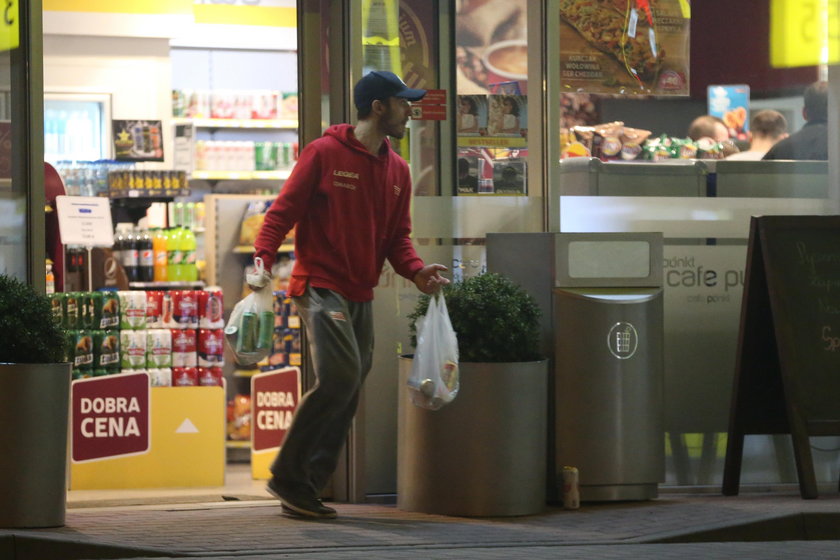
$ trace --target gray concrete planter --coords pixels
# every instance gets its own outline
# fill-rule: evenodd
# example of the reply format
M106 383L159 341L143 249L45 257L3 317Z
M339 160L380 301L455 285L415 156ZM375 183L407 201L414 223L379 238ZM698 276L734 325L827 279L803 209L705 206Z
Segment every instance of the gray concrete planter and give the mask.
M537 514L544 509L546 492L547 388L548 362L496 363L460 363L460 389L455 401L434 412L412 405L405 385L411 370L412 356L402 356L400 360L400 396L399 401L397 506L402 510L456 516L511 516Z
M63 526L65 522L66 504L69 396L71 365L67 363L54 364L0 364L0 451L0 528L48 527Z

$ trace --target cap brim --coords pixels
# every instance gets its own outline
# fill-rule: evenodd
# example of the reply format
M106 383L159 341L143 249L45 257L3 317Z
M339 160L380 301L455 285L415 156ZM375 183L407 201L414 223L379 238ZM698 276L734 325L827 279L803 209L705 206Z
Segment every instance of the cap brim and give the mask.
M420 100L426 95L427 91L423 89L415 89L407 88L393 96L403 98L413 102Z

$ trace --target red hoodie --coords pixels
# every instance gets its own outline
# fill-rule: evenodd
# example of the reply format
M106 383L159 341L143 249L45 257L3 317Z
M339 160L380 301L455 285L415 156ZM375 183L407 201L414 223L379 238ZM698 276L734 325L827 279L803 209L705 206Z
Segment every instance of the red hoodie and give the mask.
M255 256L262 258L268 271L274 262L276 251L292 227L297 224L295 236L295 262L289 286L289 295L302 295L307 284L336 291L351 301L371 301L386 257L399 275L411 280L424 264L414 250L410 237L411 227L409 208L412 189L408 165L391 148L387 138L378 155L373 155L355 138L353 125L332 125L322 137L312 142L303 150L293 171L268 211L255 244Z

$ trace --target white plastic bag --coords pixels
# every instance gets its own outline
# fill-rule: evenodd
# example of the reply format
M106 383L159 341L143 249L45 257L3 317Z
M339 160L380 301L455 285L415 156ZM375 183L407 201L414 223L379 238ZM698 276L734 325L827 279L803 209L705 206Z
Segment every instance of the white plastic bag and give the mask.
M256 257L254 270L250 273L246 273L246 281L252 288L252 292L235 305L224 331L226 340L238 365L252 365L266 358L271 351L274 326L274 298L269 275L265 270L262 258Z
M457 338L451 324L443 294L431 297L426 315L418 320L417 331L417 345L408 382L409 391L413 404L431 410L437 410L454 399L459 389L458 350Z

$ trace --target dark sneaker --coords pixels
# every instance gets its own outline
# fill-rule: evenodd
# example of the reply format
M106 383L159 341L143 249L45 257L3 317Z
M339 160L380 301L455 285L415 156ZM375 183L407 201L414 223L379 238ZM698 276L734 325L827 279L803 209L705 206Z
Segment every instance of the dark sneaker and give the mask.
M336 510L324 505L313 495L309 491L285 487L274 479L270 479L266 487L267 491L276 498L280 500L285 512L304 517L326 519L334 519L337 515Z
M281 509L284 515L304 519L316 519L313 517L308 515L304 515L292 509L285 504L281 502ZM324 515L317 517L317 519L334 519L338 515L334 509L320 503L325 513Z

